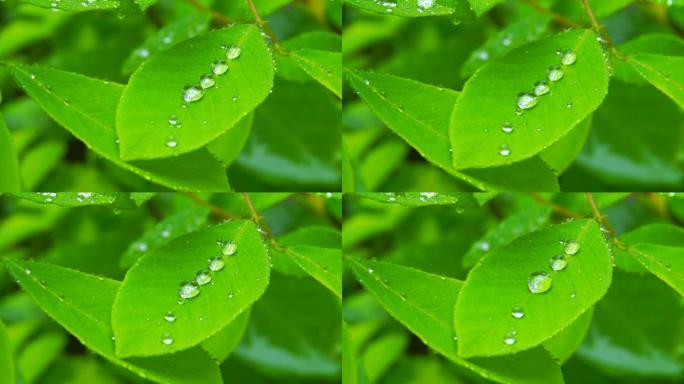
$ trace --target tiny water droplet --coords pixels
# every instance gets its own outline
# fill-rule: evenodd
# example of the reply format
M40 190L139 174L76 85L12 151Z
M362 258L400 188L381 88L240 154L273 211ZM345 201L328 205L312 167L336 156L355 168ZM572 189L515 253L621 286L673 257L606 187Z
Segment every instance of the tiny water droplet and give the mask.
M224 268L225 264L223 257L219 256L212 258L208 260L208 266L210 270L214 272L222 270Z
M174 148L177 147L178 143L176 139L172 136L169 136L166 141L165 144L166 146L170 148Z
M533 91L536 96L541 96L546 94L550 91L550 87L549 86L546 82L542 81L539 81L541 82L537 82L534 86L534 90Z
M556 271L560 271L564 269L567 265L567 259L562 255L557 255L559 256L552 257L550 261L550 266L552 270Z
M511 123L507 122L503 124L501 130L505 133L512 133L514 129Z
M222 60L217 60L219 61L214 61L212 64L212 72L216 75L221 75L228 71L229 68L226 62Z
M428 9L432 8L434 4L434 0L418 0L417 2L417 6L423 9Z
M489 59L489 53L486 51L482 50L477 53L477 56L480 60L485 61Z
M181 285L179 292L179 296L183 299L188 299L196 297L200 293L199 286L194 282L186 282Z
M226 50L226 56L229 60L233 60L238 58L241 54L241 48L240 48L236 46L232 46Z
M510 155L511 153L510 147L506 144L502 144L499 149L499 152L498 150L499 155L506 157Z
M200 79L200 86L202 89L206 89L210 88L214 86L216 82L214 77L210 74L204 74Z
M573 105L572 102L567 102L566 107L568 109L572 108Z
M525 314L523 308L519 306L515 306L517 307L514 307L511 313L512 316L517 319L523 318Z
M200 87L193 85L194 86L189 86L184 89L183 94L183 100L186 102L194 102L200 100L203 96L204 95L203 91Z
M516 343L516 339L517 333L515 330L512 330L505 335L503 341L506 345L513 345Z
M578 252L580 248L580 244L576 241L572 240L566 243L564 249L565 254L570 255L574 255Z
M24 271L25 271L26 274L31 274L31 271L27 266Z
M173 338L170 334L166 333L162 336L162 343L165 345L171 345L174 343L174 339Z
M484 251L489 251L491 247L489 242L485 241L481 241L483 242L479 242L477 245L478 248Z
M552 278L545 272L534 272L528 279L528 287L531 293L543 293L547 291L551 288L552 282Z
M200 286L205 285L211 282L212 278L211 274L207 271L206 270L202 270L197 273L195 278L195 282Z
M561 63L564 65L568 66L574 64L576 60L576 54L569 50L565 52L564 52L561 58Z
M576 292L575 294L574 292L570 294L570 298L573 299L577 298L576 297Z
M174 322L176 320L176 316L171 312L169 312L164 316L164 320L166 320L168 322Z
M537 97L531 94L527 93L522 93L518 95L517 102L517 106L522 110L530 109L536 106L538 102L538 101Z
M549 70L547 76L548 80L555 82L560 80L563 78L564 74L563 70L559 67L555 67L549 68Z
M368 273L372 274L374 273L374 269L371 267L368 268Z
M237 245L236 243L232 241L227 241L224 246L223 244L222 251L223 255L227 256L231 256L237 252Z

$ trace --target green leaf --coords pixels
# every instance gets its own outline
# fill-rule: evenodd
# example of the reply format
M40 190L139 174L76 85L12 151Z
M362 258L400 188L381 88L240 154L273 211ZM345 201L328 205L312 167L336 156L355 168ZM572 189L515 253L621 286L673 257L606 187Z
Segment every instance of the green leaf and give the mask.
M454 206L458 209L474 208L479 206L472 193L458 192L447 192L443 193L433 192L406 192L396 193L390 192L388 193L359 193L355 195L362 197L385 203L396 204L407 206L449 205Z
M193 347L221 330L248 308L264 293L269 281L269 265L263 242L252 221L233 221L182 236L161 247L146 253L127 273L116 298L112 313L112 322L116 340L117 356L145 356L165 354ZM200 291L198 296L183 301L179 295L181 285L195 280L197 273L205 271L211 275L211 284L200 286L192 285ZM221 256L226 266L217 271L209 271L208 259ZM237 252L231 256L222 256L222 243L233 241L237 246ZM164 344L161 339L166 336L173 339L172 344ZM164 318L170 313L176 321L168 321Z
M153 227L146 231L144 235L130 245L126 251L122 256L119 263L122 268L128 268L137 260L148 251L154 250L168 243L172 240L180 236L198 229L205 224L210 210L206 207L191 205L165 218Z
M368 381L372 383L378 382L379 379L383 377L388 369L397 362L408 346L409 342L409 335L404 330L391 330L375 338L365 349L361 358L363 365L363 370Z
M684 230L676 226L662 223L653 223L638 227L638 228L620 236L620 240L624 243L628 245L627 249L616 248L615 251L616 266L628 272L645 274L647 271L634 253L633 246L642 244L663 246L668 247L684 247Z
M342 49L342 39L340 35L329 32L315 30L302 33L292 38L282 42L282 46L291 51L295 51L299 49L307 49L312 50L327 51L331 53L335 52L339 53ZM314 80L309 75L294 62L291 56L281 55L277 55L277 75L289 80L300 81L307 81Z
M465 85L451 116L450 135L453 152L453 164L456 169L493 167L512 163L532 157L563 137L600 105L608 90L608 71L601 47L598 43L594 32L587 30L573 30L518 48L507 55L483 66ZM539 102L531 109L517 111L520 93L525 93ZM558 52L570 51L576 55L576 62L570 65L562 65ZM550 89L544 96L533 96L533 89L538 81L545 81ZM564 72L563 78L555 82L547 79L549 68L557 66ZM505 126L512 132L503 131Z
M440 15L450 15L456 20L461 20L468 19L481 15L503 0L427 0L418 2L411 0L397 0L387 1L363 0L344 0L344 3L369 11L382 14L390 14L400 16L416 17Z
M342 284L341 280L342 264L342 253L341 249L335 249L300 245L298 246L287 247L284 253L293 259L301 268L315 279L333 292L338 298L342 299Z
M69 269L47 264L5 259L5 263L13 277L47 314L74 335L87 347L111 362L150 380L163 384L196 383L221 383L221 378L218 369L205 352L198 348L167 356L150 358L120 359L115 355L113 336L111 328L111 310L117 290L120 284L116 281L86 274Z
M16 152L14 148L13 140L9 130L5 122L3 115L0 112L0 169L2 169L2 174L0 174L0 190L7 192L12 192L19 191L21 187L21 183L19 169L19 165ZM0 94L0 101L2 97Z
M641 53L630 56L628 60L634 69L646 80L672 99L682 108L684 108L684 71L681 70L684 68L684 57L676 57L652 54Z
M471 270L464 284L456 306L455 324L459 338L459 353L463 356L487 356L507 354L536 347L570 325L604 295L610 284L612 268L608 249L598 225L595 221L585 219L552 226L522 237L505 246L489 253ZM551 287L547 292L532 293L528 285L537 273L545 273ZM563 270L553 271L550 265L551 259L561 255L568 264ZM564 254L565 245L561 242L573 242L580 247L575 255ZM522 318L511 315L515 308L524 314Z
M65 142L53 139L39 143L33 147L26 153L22 156L20 164L20 172L24 190L36 190L40 184L57 165L64 156L67 150L67 146Z
M560 362L563 363L569 359L575 352L579 348L587 333L592 320L593 310L590 309L583 314L569 326L559 333L550 339L546 341L543 345L546 350Z
M47 370L55 361L58 356L63 353L67 342L67 337L65 333L60 331L49 331L38 336L30 341L22 350L17 359L17 365L18 375L22 378L25 383L30 384L36 382Z
M458 280L431 274L411 268L378 261L365 261L349 258L348 263L358 280L387 311L421 339L428 346L455 363L491 380L501 383L547 383L562 383L560 369L545 351L537 349L509 356L463 360L457 353L457 346L461 340L456 341L452 320L454 307L463 283Z
M45 192L41 193L25 192L11 194L15 197L45 204L52 204L65 207L73 207L95 205L113 205L118 201L124 201L128 199L128 195L121 193L110 193L74 192Z
M672 56L684 56L684 40L670 34L655 33L638 36L634 39L619 46L621 52L628 55L641 53L645 53ZM615 77L623 81L636 84L646 84L645 80L634 70L628 61L619 60L614 58L613 63L614 73Z
M236 349L243 336L249 321L249 309L241 314L233 321L224 328L210 338L201 343L202 348L208 352L215 360L222 362Z
M254 114L250 113L241 120L231 129L208 144L207 148L211 154L212 154L226 166L230 165L238 156L248 139L252 128L254 118Z
M574 162L584 146L592 125L592 116L590 116L575 127L564 137L547 148L540 153L541 159L553 170L556 175L562 174Z
M11 64L11 70L14 77L47 113L96 153L120 167L135 173L152 182L176 189L199 191L224 191L229 189L224 169L206 151L202 150L161 161L137 161L128 163L120 160L114 128L115 111L123 89L121 85L89 78L84 76L59 70Z
M135 0L135 3L139 5L140 9L144 11L158 1L156 0Z
M451 175L467 182L480 189L505 190L558 190L556 178L548 167L537 158L507 166L495 168L469 170L462 173L453 169L452 165L450 144L448 140L449 116L459 95L456 91L424 84L415 81L380 73L353 71L347 71L348 79L351 85L374 113L391 129L412 146L425 158L446 171Z
M10 345L7 333L7 329L0 318L0 372L3 372L3 375L0 375L0 384L15 384L15 371L12 353L10 349Z
M667 246L652 244L640 244L630 248L630 253L651 272L666 283L676 290L680 295L684 296L684 247Z
M485 43L476 50L472 52L461 68L461 74L463 78L468 77L475 73L479 68L490 60L496 59L506 54L515 48L536 40L546 33L551 18L546 15L535 14L512 23L489 37Z
M96 0L92 1L74 0L62 0L58 1L50 0L20 0L23 2L54 10L77 11L85 11L103 9L115 9L120 7L120 0Z
M127 74L132 72L150 56L168 49L178 42L194 37L198 34L203 32L207 29L211 16L207 13L189 13L184 15L160 29L140 46L131 53L124 63L122 68L123 72Z
M256 25L236 25L225 29L215 30L192 39L184 41L150 58L134 72L121 98L116 115L116 130L120 139L121 157L126 160L168 157L198 149L225 133L266 99L273 85L273 69L271 55ZM200 77L208 74L214 77L215 85L210 88L198 91L203 95L201 99L186 103L184 89L189 86L199 87ZM229 69L221 75L212 75L212 63L218 60L226 61ZM239 57L228 59L226 54L234 47L240 49ZM151 100L155 108L148 107ZM221 45L228 47L227 52Z
M294 51L290 52L290 56L296 64L306 72L310 76L330 90L338 97L342 98L342 57L341 52L335 52L310 49L299 49Z
M357 357L352 342L352 337L347 324L343 319L342 324L342 384L359 384L359 374L357 362Z

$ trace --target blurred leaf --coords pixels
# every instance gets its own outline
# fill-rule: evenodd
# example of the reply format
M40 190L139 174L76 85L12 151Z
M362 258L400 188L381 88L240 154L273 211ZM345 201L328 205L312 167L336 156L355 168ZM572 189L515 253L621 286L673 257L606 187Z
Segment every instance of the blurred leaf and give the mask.
M359 193L356 195L369 199L375 200L383 203L396 204L407 206L417 206L446 205L453 206L457 209L476 208L478 205L472 193L454 192L441 193L437 192L401 192L399 193L389 192L387 193Z
M223 329L219 331L201 344L203 349L205 349L212 357L218 361L224 361L237 347L245 332L249 319L249 309L238 316L235 320L230 323Z
M0 112L0 169L2 169L2 173L0 176L0 190L7 192L15 192L20 190L20 174L19 165L11 134L5 122L3 115ZM0 94L0 101L2 97Z
M569 326L545 342L544 341L543 347L555 358L561 363L563 363L569 359L576 351L580 346L586 335L592 319L593 309L590 309L583 314Z
M223 165L228 166L236 159L246 143L249 137L253 124L254 114L250 113L241 120L231 129L208 144L207 147L210 153L220 160Z
M50 0L20 0L23 2L34 5L53 10L78 11L86 11L100 9L115 9L120 7L120 1L116 0L62 0L58 1Z
M0 371L4 373L0 377L0 384L15 384L14 363L12 353L10 349L9 341L6 329L4 323L0 319Z
M17 367L25 383L30 384L36 382L53 363L59 355L62 354L67 342L67 337L62 331L49 331L38 336L22 349L17 359Z

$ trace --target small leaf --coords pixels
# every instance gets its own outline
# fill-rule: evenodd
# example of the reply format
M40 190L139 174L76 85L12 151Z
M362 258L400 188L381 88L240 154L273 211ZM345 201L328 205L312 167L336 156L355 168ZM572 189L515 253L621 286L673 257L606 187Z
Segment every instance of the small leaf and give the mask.
M210 338L201 343L202 348L208 352L214 359L221 362L228 358L228 357L237 347L243 336L249 321L249 311L246 311L241 314L233 321L224 328Z
M147 159L174 156L200 148L225 133L266 99L273 85L273 69L271 55L256 25L237 25L224 29L212 31L192 39L184 41L150 58L134 72L122 95L116 116L116 130L120 139L121 158L126 159ZM209 76L203 87L199 80L204 76ZM155 108L148 108L150 101ZM222 60L220 65L212 64Z
M0 320L0 372L4 372L0 377L0 384L15 384L15 372L14 363L6 328L1 319Z
M684 71L681 70L684 68L684 57L676 57L652 54L641 53L629 57L628 59L633 68L646 80L668 96L680 106L680 108L684 108Z
M236 159L246 143L249 137L252 127L254 118L254 114L250 113L241 120L232 128L207 145L209 152L219 159L223 165L228 166Z
M263 242L252 221L233 221L182 236L161 247L146 253L128 272L117 294L112 313L112 320L118 356L145 356L166 354L193 347L227 326L262 295L269 283L269 265ZM234 255L224 255L223 246L231 241L238 247ZM209 274L211 281L200 285L197 281L199 273ZM193 291L184 298L179 295L181 286ZM221 262L210 267L210 259L218 257ZM161 342L167 337L173 341ZM175 319L169 322L167 315Z
M77 11L85 11L103 9L115 9L120 7L120 0L62 0L58 1L52 0L20 0L22 2L54 10Z
M450 15L456 20L465 20L481 15L503 0L421 0L417 1L413 0L389 0L385 1L367 0L345 0L344 3L369 11L382 14L390 14L400 16L416 17L440 15Z
M677 291L680 295L684 296L684 247L667 246L652 244L639 244L630 248L630 253L650 271Z
M638 36L634 39L619 46L621 52L628 55L641 53L645 53L672 56L684 56L684 40L670 34L658 33L653 33ZM613 63L614 73L615 77L623 81L641 85L647 83L632 67L629 62L614 58Z
M342 384L359 384L359 375L356 352L352 342L352 337L347 324L343 319L342 324ZM4 384L15 384L12 382L10 383L1 383Z
M161 161L137 161L129 163L120 160L114 128L115 111L123 89L122 85L90 78L73 73L52 69L11 64L11 70L14 77L48 114L96 153L120 167L137 174L150 181L175 189L198 191L224 191L229 189L224 170L204 149Z
M570 325L604 295L610 284L612 268L609 252L597 223L592 220L577 220L563 224L555 225L519 238L508 245L490 252L470 271L456 305L455 324L459 338L459 352L461 356L489 356L513 353L538 346ZM561 264L550 265L559 258Z
M396 193L390 192L388 193L359 193L356 195L366 198L378 201L385 203L412 206L449 205L454 206L458 209L474 208L479 206L472 193L458 192L447 192L443 193L435 192L406 192Z
M41 308L46 313L75 336L87 347L112 363L125 368L144 378L163 384L178 384L221 383L221 377L217 367L205 352L198 348L166 356L150 358L139 358L122 360L115 356L113 338L111 327L111 310L117 290L120 284L116 281L86 274L65 268L46 264L5 259L5 263L12 275Z
M139 5L140 9L144 11L158 1L156 0L135 0L135 3Z
M547 148L540 153L541 159L553 170L556 175L562 174L574 162L584 146L592 125L592 116L590 116L575 127L564 137Z
M16 151L15 151L12 137L1 113L0 114L0 168L2 172L0 175L0 190L7 192L18 192L20 189L20 180L19 165ZM2 97L0 94L0 101Z
M576 351L579 348L587 334L592 319L593 311L590 309L583 314L569 326L543 344L544 348L561 363L566 362Z
M608 72L606 63L594 32L587 30L574 30L518 48L507 55L485 65L466 83L453 111L451 119L450 135L453 152L453 165L457 169L493 167L512 163L532 157L563 137L600 105L608 90ZM568 52L576 58L562 63Z
M290 56L297 65L313 78L330 90L338 97L342 98L342 57L340 52L336 52L308 49L298 49L290 53Z
M366 261L350 258L348 263L358 280L388 312L422 340L428 346L455 363L491 380L501 383L538 384L562 383L561 370L545 351L537 349L508 356L465 360L457 355L457 346L461 341L456 339L452 322L454 305L463 285L461 281L428 273L411 268L378 261Z
M21 377L25 383L30 384L35 383L47 370L55 361L60 354L64 353L64 349L67 343L67 337L65 333L60 331L49 331L39 335L27 343L22 349L17 358L17 376Z
M624 243L628 245L627 249L617 248L614 249L616 266L628 272L643 274L648 272L637 258L633 251L633 246L644 244L656 245L668 247L680 247L684 248L684 231L679 227L673 225L661 223L650 223L652 224L643 225L631 231L620 236L620 240Z
M293 259L301 268L315 279L333 292L338 298L342 299L342 284L341 280L342 264L342 253L341 249L335 249L300 245L287 248L284 253Z

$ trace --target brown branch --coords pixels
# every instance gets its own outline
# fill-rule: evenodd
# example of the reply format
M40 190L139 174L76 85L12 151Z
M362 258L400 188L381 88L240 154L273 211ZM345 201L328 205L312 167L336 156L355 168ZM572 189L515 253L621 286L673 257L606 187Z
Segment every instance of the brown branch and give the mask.
M199 12L206 12L211 14L211 18L222 25L227 25L232 24L231 20L225 16L215 11L196 0L183 0L189 4Z
M535 0L521 0L528 5L536 11L542 14L549 15L553 20L562 25L573 28L581 28L581 25L567 18L544 7Z
M260 216L256 210L252 201L248 193L241 193L242 197L246 204L251 216L252 220L255 224L261 228L262 233L266 234L269 239L271 245L277 250L281 252L285 252L286 248L279 243L277 241L273 236L272 230L270 228L267 222Z
M594 217L601 227L607 231L610 237L617 246L622 249L628 249L618 238L613 226L611 225L606 216L602 214L595 201L593 197L592 193L586 192L585 196L591 207ZM614 258L614 254L610 255ZM614 265L614 259L613 262Z
M273 43L276 43L277 39L276 35L274 33L266 21L263 20L258 11L255 5L253 0L246 0L251 11L255 19L255 21L260 28L268 34Z
M183 193L199 205L208 207L213 215L219 217L226 219L238 219L241 217L214 205L203 199L195 193L190 192L188 193Z
M583 216L578 213L571 211L566 208L556 204L546 199L538 193L534 192L528 194L536 201L544 205L550 206L554 212L564 217L569 218L579 218Z

